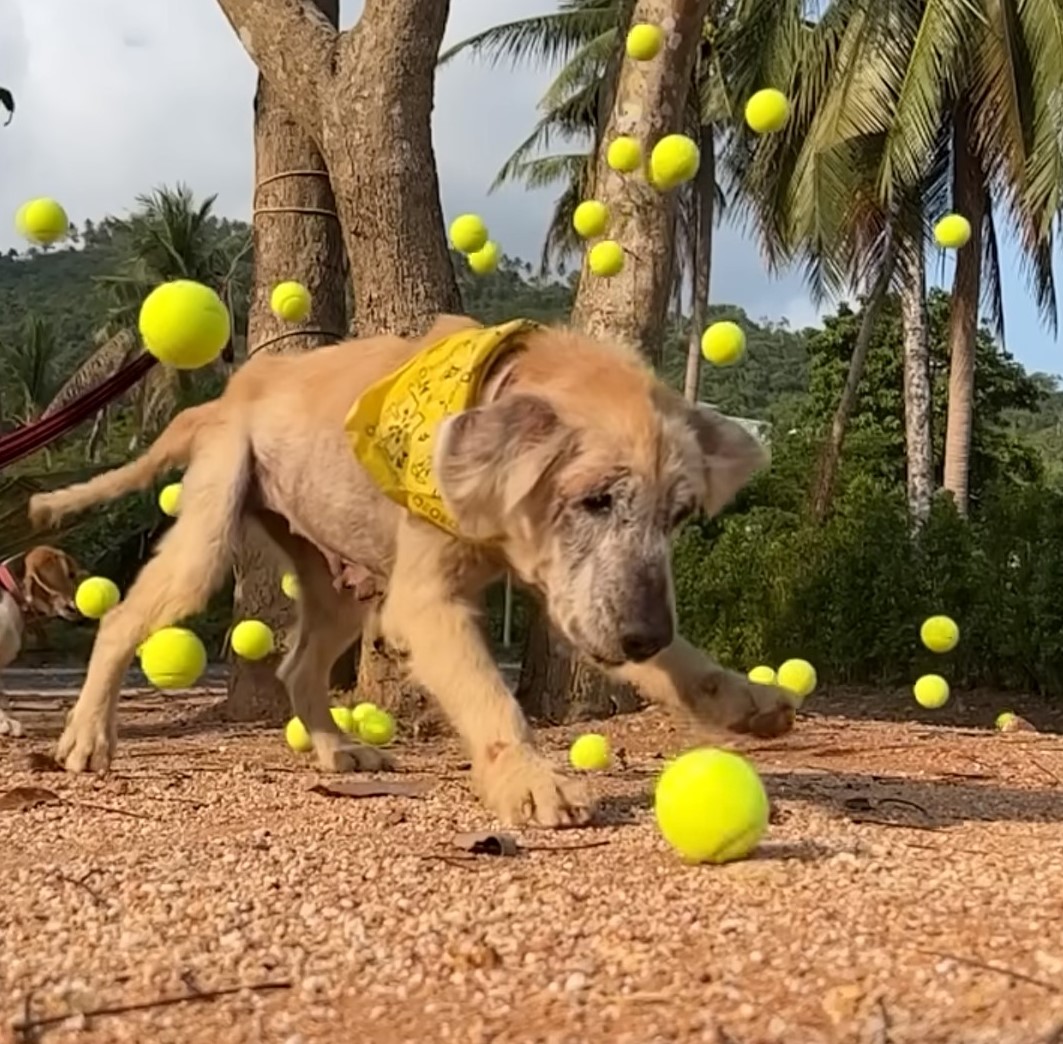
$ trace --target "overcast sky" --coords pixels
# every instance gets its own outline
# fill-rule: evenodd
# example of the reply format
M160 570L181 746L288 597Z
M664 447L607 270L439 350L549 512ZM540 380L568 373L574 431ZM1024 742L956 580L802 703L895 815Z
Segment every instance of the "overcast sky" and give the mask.
M248 219L251 191L253 67L213 0L5 0L0 38L0 84L13 89L18 107L14 123L0 130L0 214L11 214L25 199L48 194L62 202L76 223L126 211L137 193L182 180L200 194L216 193L222 214ZM461 59L440 71L433 128L446 217L468 210L480 213L505 252L534 260L538 255L551 199L549 192L530 195L515 189L486 194L496 170L529 130L550 71L494 69L483 62ZM814 321L816 313L796 274L774 282L764 273L755 244L726 224L718 234L713 275L712 300L740 304L754 318L787 319L796 327ZM1005 280L1009 349L1030 368L1061 372L1060 344L1041 329L1020 276L1011 273ZM554 0L452 0L447 44L497 22L553 9ZM10 220L0 222L0 249L18 245ZM342 23L349 26L358 15L361 3L345 0ZM1014 255L1008 251L1008 269L1015 272ZM937 278L949 276L933 261Z

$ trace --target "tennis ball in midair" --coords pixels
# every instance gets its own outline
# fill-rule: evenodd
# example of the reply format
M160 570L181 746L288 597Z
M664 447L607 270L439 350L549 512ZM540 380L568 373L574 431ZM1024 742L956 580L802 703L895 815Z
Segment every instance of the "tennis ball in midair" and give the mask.
M796 658L785 661L779 668L777 674L777 685L787 691L794 699L795 704L799 707L803 702L815 689L817 682L817 675L813 666L806 660Z
M479 216L472 214L465 214L458 217L451 223L449 231L451 241L455 249L466 254L471 254L477 252L485 246L488 236L487 228Z
M637 139L627 136L618 136L608 146L606 156L608 166L612 169L624 173L630 173L638 169L642 163L642 151L641 146Z
M749 671L747 676L749 680L755 683L766 685L773 685L777 684L777 676L775 670L769 666L761 665L753 668Z
M179 369L195 369L215 360L230 339L230 316L221 299L215 291L201 283L189 280L176 280L158 285L144 301L139 314L139 329L146 348L162 362Z
M488 240L482 248L468 255L468 263L471 270L478 275L489 275L497 269L500 256L500 248L496 242Z
M141 668L150 682L160 689L181 689L193 685L205 670L207 659L206 649L200 639L192 631L179 627L166 627L152 634L141 646L140 658Z
M285 738L288 745L293 751L300 753L306 753L312 750L313 744L309 732L298 717L293 717L288 722L285 728Z
M396 727L395 720L386 710L375 708L369 712L364 714L357 724L359 738L365 743L375 746L382 746L391 742L395 735Z
M659 53L664 42L664 34L661 28L655 25L647 23L639 23L631 27L626 39L626 51L628 56L634 60L643 61L651 60Z
M686 135L670 134L659 140L652 150L650 158L650 178L655 187L663 191L674 187L693 178L697 172L700 162L700 152L695 142Z
M971 226L968 220L960 214L953 213L943 216L935 225L934 234L936 242L942 247L948 249L959 249L966 245L971 235Z
M69 228L69 219L63 207L52 198L38 198L25 203L16 213L16 229L26 238L32 242L45 245L54 243L65 237Z
M330 711L333 721L343 734L353 734L356 730L351 708L344 706L331 706Z
M379 709L375 703L366 701L356 704L351 713L354 724L357 727L366 716Z
M572 766L578 770L587 771L605 770L609 765L611 756L611 750L608 738L600 733L588 733L580 736L572 743L569 753L569 759Z
M274 636L269 626L260 620L248 619L240 622L233 627L230 637L230 645L235 654L247 660L256 661L264 658L274 650Z
M298 600L300 593L300 588L298 578L293 572L285 572L281 579L281 588L283 593L291 600Z
M158 504L162 512L167 516L175 517L179 514L182 489L182 484L178 482L169 484L160 491L158 498Z
M270 306L276 316L290 322L301 322L309 315L311 304L311 296L306 287L295 281L285 281L276 285L271 293Z
M1017 715L1013 712L1005 711L997 715L995 722L995 728L1000 731L1008 731L1016 719Z
M99 619L120 601L120 593L116 584L107 577L88 577L80 583L75 592L75 605L81 614L90 619Z
M609 219L609 212L606 205L596 200L585 200L578 205L573 214L573 226L578 234L585 239L601 235L604 231Z
M742 858L753 851L766 830L769 812L768 798L758 774L749 762L739 755L716 748L705 747L690 751L673 760L663 771L657 784L654 804L657 823L664 837L685 861L720 863Z
M949 699L950 691L947 681L939 675L933 674L928 674L919 678L915 683L913 689L916 701L922 706L929 709L937 709L943 706Z
M920 636L923 643L929 650L938 653L947 653L955 648L959 640L959 629L956 623L946 615L935 615L926 619L920 628Z
M737 362L744 354L746 342L745 334L739 325L731 321L721 321L709 325L702 335L701 346L703 356L710 362L718 366L730 366Z
M624 263L624 253L622 248L615 240L602 240L594 245L588 252L588 262L591 272L595 275L603 277L613 277L622 270Z
M775 88L766 88L756 92L748 99L745 109L745 118L748 126L755 132L759 134L776 132L784 126L789 116L790 104L785 94Z

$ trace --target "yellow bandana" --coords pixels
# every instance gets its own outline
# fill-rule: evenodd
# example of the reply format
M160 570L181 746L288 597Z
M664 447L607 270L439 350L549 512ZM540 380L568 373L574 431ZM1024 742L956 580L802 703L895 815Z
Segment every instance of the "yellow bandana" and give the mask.
M370 386L352 406L344 425L353 452L379 489L395 502L453 535L458 533L457 524L446 509L432 470L435 435L442 420L476 405L483 376L490 364L515 336L540 328L530 320L515 320L495 327L466 329L422 350L399 370Z

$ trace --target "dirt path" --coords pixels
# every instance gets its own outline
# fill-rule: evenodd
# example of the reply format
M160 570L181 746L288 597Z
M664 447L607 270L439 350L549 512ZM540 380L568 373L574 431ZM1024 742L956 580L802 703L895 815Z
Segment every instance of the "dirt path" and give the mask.
M274 733L195 725L196 713L213 702L205 692L177 698L133 692L123 705L124 742L113 772L103 781L33 770L26 752L49 750L68 698L60 688L22 703L30 740L0 748L3 787L45 787L63 800L0 815L0 1040L207 1044L217 1042L632 1042L947 1044L1060 1044L1063 1033L1063 737L1047 733L1000 736L979 728L810 716L784 742L743 744L763 773L775 807L769 836L755 859L721 868L685 868L656 833L647 799L662 758L692 742L656 710L601 725L625 753L626 767L596 777L602 820L593 830L519 833L528 850L513 858L456 858L453 833L495 826L470 795L460 752L447 743L398 748L406 776L430 780L427 796L339 800L308 791L321 778ZM542 744L560 762L575 728L543 731ZM188 1000L121 1014L84 1016L85 1011L165 1000ZM18 1031L26 1017L59 1023Z

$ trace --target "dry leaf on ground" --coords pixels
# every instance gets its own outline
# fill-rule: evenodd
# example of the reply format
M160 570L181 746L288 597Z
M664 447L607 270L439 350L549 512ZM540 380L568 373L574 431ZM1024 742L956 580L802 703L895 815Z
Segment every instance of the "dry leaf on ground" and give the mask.
M41 805L59 803L62 799L55 793L44 788L29 786L19 786L12 789L0 796L0 811L16 811L21 812L29 810Z
M432 784L425 780L396 781L382 780L352 780L328 784L318 783L309 788L309 792L329 797L353 798L357 799L386 796L417 798L423 797L431 788Z

